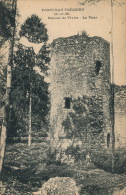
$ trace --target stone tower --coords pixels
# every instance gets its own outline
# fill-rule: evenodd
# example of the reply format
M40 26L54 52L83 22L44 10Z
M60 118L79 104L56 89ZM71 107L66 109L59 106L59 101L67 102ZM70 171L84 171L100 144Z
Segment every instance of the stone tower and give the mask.
M65 38L59 38L53 41L52 45L51 56L51 66L52 70L51 81L51 131L53 136L55 140L65 139L65 134L64 129L62 124L68 113L72 111L72 99L76 99L78 97L86 96L98 98L101 102L103 111L103 124L101 133L97 135L95 144L102 145L107 148L109 145L111 133L110 112L110 45L107 41L100 37L88 37L85 32L81 35L77 35Z

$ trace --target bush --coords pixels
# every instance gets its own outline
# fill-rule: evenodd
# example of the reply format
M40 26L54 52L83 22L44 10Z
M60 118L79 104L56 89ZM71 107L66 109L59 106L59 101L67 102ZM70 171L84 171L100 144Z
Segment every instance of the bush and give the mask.
M76 161L81 160L85 160L86 158L86 151L81 151L81 150L79 146L71 146L73 145L69 146L65 152L66 155L71 155L72 158L73 156Z
M126 150L122 149L121 151L117 151L115 157L115 172L118 173L126 173Z
M106 171L111 172L112 172L112 159L111 154L108 154L108 153L104 151L105 152L92 152L91 155L91 159L92 161L96 166L97 167ZM126 171L126 150L122 149L117 151L116 150L115 155L114 171L114 172L120 174L125 173Z
M58 177L73 177L73 173L74 174L72 170L71 171L68 165L64 165L58 166L54 164L50 165L47 166L47 168L46 166L44 170L42 170L41 175L42 178L41 179L46 181L51 178Z

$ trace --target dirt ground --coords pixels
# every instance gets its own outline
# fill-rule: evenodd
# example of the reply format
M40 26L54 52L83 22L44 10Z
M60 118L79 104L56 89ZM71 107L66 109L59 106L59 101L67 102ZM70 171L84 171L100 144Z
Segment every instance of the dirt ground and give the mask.
M6 153L3 172L2 176L3 184L6 189L4 195L32 195L32 192L37 192L39 189L49 178L58 176L59 177L70 177L74 179L76 183L80 190L80 195L112 195L114 191L122 189L126 186L126 174L114 174L106 172L95 167L92 163L86 165L85 161L81 162L77 162L69 165L65 164L61 164L60 162L56 162L52 160L48 157L49 143L47 142L42 143L32 144L32 146L28 148L27 144L11 144L7 145L6 149Z

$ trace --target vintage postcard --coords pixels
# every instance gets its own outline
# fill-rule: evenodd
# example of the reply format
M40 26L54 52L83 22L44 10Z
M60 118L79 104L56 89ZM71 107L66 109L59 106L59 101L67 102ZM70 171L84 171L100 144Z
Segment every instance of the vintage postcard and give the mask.
M126 0L29 0L0 0L0 195L95 195L126 195L126 56Z

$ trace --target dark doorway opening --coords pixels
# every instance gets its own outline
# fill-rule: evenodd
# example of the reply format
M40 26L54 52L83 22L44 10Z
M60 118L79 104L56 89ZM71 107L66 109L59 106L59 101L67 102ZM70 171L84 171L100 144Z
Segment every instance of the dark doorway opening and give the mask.
M65 97L64 100L65 98L65 107L66 109L70 109L71 105L71 101L69 97Z
M95 72L95 73L98 77L100 69L102 65L100 61L96 61Z

